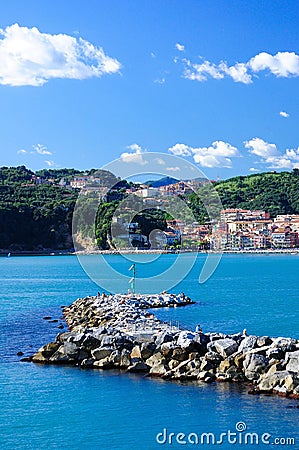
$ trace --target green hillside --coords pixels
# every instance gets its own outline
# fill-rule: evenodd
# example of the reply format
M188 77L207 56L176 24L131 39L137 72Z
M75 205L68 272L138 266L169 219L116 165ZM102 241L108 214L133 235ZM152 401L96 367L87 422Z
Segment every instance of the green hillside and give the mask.
M219 182L215 184L216 189L225 208L241 208L255 210L260 209L265 210L270 213L272 218L278 214L290 214L299 213L299 169L294 169L292 172L268 173L255 174L247 176L242 176Z
M12 168L2 167L0 170L0 249L8 249L14 251L22 251L24 250L35 251L46 249L68 249L72 247L71 228L72 214L77 196L77 192L69 190L59 186L46 184L36 185L32 182L32 177L34 173L23 166Z
M279 214L290 214L299 213L299 170L295 169L291 172L287 172L275 173L275 172L255 174L247 176L239 176L226 180L212 183L224 208L237 208L255 210L264 210L270 213L272 218ZM201 200L203 198L208 198L211 205L215 204L215 210L219 209L218 205L209 185L206 185L199 188L197 193L193 193L188 197L187 201L195 216L199 222L203 223L210 219ZM218 217L215 212L214 217Z

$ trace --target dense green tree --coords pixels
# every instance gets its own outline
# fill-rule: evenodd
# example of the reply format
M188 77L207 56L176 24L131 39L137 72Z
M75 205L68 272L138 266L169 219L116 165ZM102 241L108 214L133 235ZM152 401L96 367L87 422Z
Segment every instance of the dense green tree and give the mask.
M241 177L237 177L227 180L215 183L215 187L225 208L241 208L254 210L259 209L265 210L270 213L272 217L278 214L293 214L299 212L299 194L299 179L297 169L292 172L284 172L278 173L274 172L257 174Z

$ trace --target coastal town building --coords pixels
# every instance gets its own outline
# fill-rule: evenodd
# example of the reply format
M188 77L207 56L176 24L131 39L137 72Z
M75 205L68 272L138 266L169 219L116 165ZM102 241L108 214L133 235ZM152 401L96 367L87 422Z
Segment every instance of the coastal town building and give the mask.
M208 238L210 248L214 250L238 250L275 249L289 249L299 247L299 215L279 215L272 220L266 211L258 210L227 209L221 211L220 221L214 225L211 234Z

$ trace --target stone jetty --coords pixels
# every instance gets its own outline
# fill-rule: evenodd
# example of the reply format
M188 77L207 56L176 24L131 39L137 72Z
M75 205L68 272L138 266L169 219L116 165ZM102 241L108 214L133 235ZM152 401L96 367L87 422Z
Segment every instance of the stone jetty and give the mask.
M247 335L243 333L232 334L192 332L161 321L155 317L151 309L156 308L185 306L194 303L184 294L176 295L165 292L159 295L114 295L79 298L68 307L63 307L63 312L69 331L58 334L55 341L44 345L31 359L34 363L51 364L69 364L83 368L106 369L116 369L128 372L137 372L164 379L184 381L195 380L199 383L224 382L239 382L248 383L250 394L274 394L299 399L299 341L291 338Z

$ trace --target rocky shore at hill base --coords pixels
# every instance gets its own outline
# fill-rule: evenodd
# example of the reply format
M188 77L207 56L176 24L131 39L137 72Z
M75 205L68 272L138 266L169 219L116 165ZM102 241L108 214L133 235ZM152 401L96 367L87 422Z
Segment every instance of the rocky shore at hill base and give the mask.
M195 380L200 383L223 382L242 382L250 385L249 394L274 394L299 399L299 341L293 338L246 335L242 333L231 334L194 332L182 329L158 320L150 310L155 307L173 307L189 305L193 302L183 294L178 295L164 293L160 295L114 295L79 298L68 307L62 308L69 331L58 334L54 342L44 345L31 359L34 363L51 364L69 364L83 368L106 369L117 369L128 372L142 373L154 377L160 377L166 380L178 380L182 381Z

